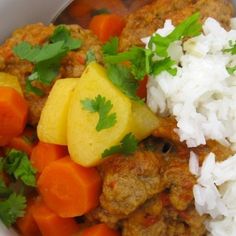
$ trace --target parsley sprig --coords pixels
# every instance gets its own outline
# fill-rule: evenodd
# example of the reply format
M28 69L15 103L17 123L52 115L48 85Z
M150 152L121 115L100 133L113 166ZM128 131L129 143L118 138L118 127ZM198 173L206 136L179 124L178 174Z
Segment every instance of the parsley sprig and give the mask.
M92 113L97 112L99 116L99 118L98 122L96 126L96 130L99 131L104 130L102 129L107 129L115 125L117 121L116 118L116 113L110 113L111 110L113 106L110 100L108 100L104 97L100 95L99 95L94 98L95 99L90 99L88 98L81 101L83 108L84 109Z
M0 201L0 218L4 224L8 227L9 227L14 223L15 223L17 218L24 216L24 214L26 206L26 198L20 194L12 193L8 198L2 201Z
M136 95L136 91L138 87L138 81L143 79L145 75L153 75L157 76L164 71L166 71L172 75L175 76L177 72L176 63L174 60L172 60L168 54L168 49L171 43L182 39L186 37L191 37L199 35L201 32L202 27L200 23L199 24L200 15L199 13L195 13L180 24L168 35L164 37L158 34L155 34L151 37L147 48L136 47L132 47L127 51L118 53L118 38L113 38L109 41L103 46L103 51L104 59L108 73L109 79L125 94L130 98L134 100L140 99ZM124 65L124 62L128 62L128 65Z
M12 149L8 152L4 158L0 158L0 172L4 172L8 174L13 180L18 181L22 182L17 184L22 184L31 187L35 187L36 183L35 174L36 172L32 166L26 154L23 152ZM25 191L18 190L13 188L14 184L11 186L6 186L5 182L0 178L0 220L8 227L15 223L16 219L23 216L26 206L26 197L22 193Z
M9 152L3 159L3 170L10 175L11 175L17 180L21 180L24 184L28 186L35 187L36 185L36 179L35 177L36 171L32 166L30 162L26 153L12 149Z
M138 144L138 142L134 135L132 133L128 133L121 141L119 145L117 145L113 146L108 149L104 150L103 154L102 152L102 157L104 158L111 155L119 153L120 154L128 155L134 153L136 151Z
M234 43L231 39L229 42L229 45L230 47L223 50L223 52L233 54L231 55L235 55L236 53L236 40Z
M61 61L63 58L69 51L77 49L82 45L82 41L80 39L76 39L72 38L69 30L65 26L61 25L55 28L55 30L53 34L50 38L48 43L41 46L37 45L33 46L27 42L22 42L17 45L13 48L14 53L22 60L27 60L34 64L34 69L32 74L27 78L26 83L26 91L35 93L39 96L43 96L43 91L36 87L32 85L32 81L37 81L44 84L49 85L51 84L58 74L60 66Z

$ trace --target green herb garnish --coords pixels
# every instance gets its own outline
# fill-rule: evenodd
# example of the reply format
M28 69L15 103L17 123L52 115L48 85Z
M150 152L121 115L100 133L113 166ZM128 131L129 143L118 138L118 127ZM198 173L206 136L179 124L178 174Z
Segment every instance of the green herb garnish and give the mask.
M96 99L86 99L81 101L83 108L84 109L91 112L97 112L99 116L99 118L98 122L96 126L96 130L99 131L109 128L115 125L116 121L117 123L116 117L116 113L110 113L111 110L113 106L110 100L106 100L106 98L100 95L99 95L94 98Z
M8 227L9 227L15 222L17 218L24 216L24 211L26 207L26 198L23 196L19 194L12 193L6 200L0 201L0 218L3 223Z
M140 99L136 94L136 93L138 86L138 81L134 79L128 67L120 64L113 64L107 63L106 66L108 77L116 87L120 89L123 93L131 99L133 100L140 101Z
M128 154L133 154L136 150L138 146L138 142L135 137L132 133L128 133L121 141L119 145L113 146L108 149L107 149L102 153L102 157L104 158L111 155L119 153L119 154L130 155Z
M92 62L95 61L96 61L96 56L93 50L91 49L87 51L86 56L86 65L87 65Z
M175 29L168 35L164 37L158 34L156 34L152 36L149 42L148 47L152 50L154 45L155 47L155 53L159 56L164 57L168 57L168 53L167 51L170 44L176 41L180 40L185 37L192 37L197 36L201 33L202 27L199 20L200 20L200 13L196 13L191 16L175 27Z
M235 55L236 53L236 42L234 42L231 40L230 39L229 44L230 48L224 49L223 52L228 53L232 53L230 54Z
M97 9L93 11L92 10L91 16L94 16L104 14L108 14L111 12L106 8L99 8L101 9Z
M102 47L103 54L106 56L115 55L118 53L118 49L119 41L118 37L111 37L109 41L105 43Z
M231 75L233 75L236 70L236 66L232 67L226 67L227 72Z
M36 171L32 166L30 162L26 153L12 149L3 160L3 170L10 175L11 175L17 180L21 180L25 185L35 187L36 185L36 179L35 177Z
M33 86L32 83L33 81L37 81L44 84L49 85L51 84L58 74L60 66L61 61L66 54L71 50L77 49L82 45L82 41L78 39L73 39L69 30L65 26L61 25L56 28L53 34L50 38L49 43L42 46L36 45L38 46L33 46L27 42L22 42L17 45L13 48L14 53L21 59L29 61L35 65L34 69L32 73L26 81L26 91L35 93L39 96L43 95L43 91L38 88Z

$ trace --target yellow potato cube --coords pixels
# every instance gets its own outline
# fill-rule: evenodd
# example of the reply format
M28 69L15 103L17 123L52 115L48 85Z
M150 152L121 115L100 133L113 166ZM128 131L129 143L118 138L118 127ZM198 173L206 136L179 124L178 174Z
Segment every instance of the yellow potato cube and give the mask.
M15 89L22 95L23 95L22 90L17 77L13 75L7 73L1 72L0 73L0 86L5 86L10 87Z
M73 91L79 80L75 78L67 78L65 79L61 79L56 81L49 95L41 114L40 120L37 127L37 132L39 139L44 142L62 145L67 145L67 118L69 105Z
M102 154L104 150L114 145L117 145L123 138L126 134L130 132L132 119L132 104L129 98L124 95L120 90L116 88L108 78L105 69L97 63L94 62L89 64L79 81L73 93L68 115L68 129L67 133L69 153L72 159L79 164L85 166L93 166L99 163L102 159ZM84 108L81 102L86 99L94 99L98 94L106 98L106 100L110 100L113 106L111 112L116 114L116 119L117 121L114 126L100 131L95 130L99 117L97 112L91 112L85 109Z
M136 103L138 102L132 102L132 125L131 132L135 135L138 140L141 140L147 137L158 127L159 123L159 121L156 115L148 108L146 104Z

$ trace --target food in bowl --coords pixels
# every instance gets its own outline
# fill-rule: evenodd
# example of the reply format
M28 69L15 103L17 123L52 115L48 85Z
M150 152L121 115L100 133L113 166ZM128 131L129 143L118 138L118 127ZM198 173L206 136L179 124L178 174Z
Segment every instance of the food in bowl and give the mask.
M177 1L157 0L131 13L125 18L100 10L91 20L89 26L91 31L76 25L55 25L32 24L17 30L0 48L0 90L2 95L0 101L0 116L1 124L0 135L1 153L0 218L7 227L13 226L21 235L84 235L122 235L126 236L141 235L205 235L209 232L213 235L226 235L223 230L227 228L227 235L235 235L234 219L235 177L234 171L235 155L235 92L235 33L232 3L223 0ZM78 1L69 8L78 6L91 8L90 2ZM123 2L118 1L128 11Z

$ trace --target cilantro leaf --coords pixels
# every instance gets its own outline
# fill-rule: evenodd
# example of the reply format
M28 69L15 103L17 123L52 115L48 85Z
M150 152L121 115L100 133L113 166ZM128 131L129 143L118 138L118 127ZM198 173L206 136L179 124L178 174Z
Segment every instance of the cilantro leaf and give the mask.
M136 93L138 86L138 81L134 79L128 67L124 66L120 64L113 64L107 63L106 66L108 77L117 88L118 88L127 96L132 100L141 101L139 97L136 94Z
M118 153L122 154L127 155L131 154L135 152L138 146L138 142L135 137L132 133L128 133L121 141L119 145L113 146L108 149L107 149L102 153L102 157L104 158L111 155Z
M202 26L200 23L200 13L196 13L189 17L177 26L175 28L170 34L164 37L158 34L153 35L151 38L148 45L149 49L153 49L153 45L155 45L155 51L158 56L164 57L168 57L168 52L167 52L169 45L175 41L182 39L184 37L193 37L199 35L201 32Z
M161 60L154 62L153 61L152 70L152 74L157 75L159 75L161 72L166 71L170 74L174 76L177 74L177 68L173 68L172 66L176 64L176 62L170 59L172 58L168 57L166 58L165 58Z
M87 65L92 62L95 61L96 61L96 56L93 50L91 49L87 51L86 56L86 63Z
M4 224L8 227L9 227L16 222L16 219L23 216L24 215L24 211L26 207L26 199L25 197L21 195L17 195L14 193L12 193L7 200L0 201L0 218Z
M27 60L33 63L36 63L36 59L38 54L40 51L40 47L38 46L33 46L27 42L23 42L25 41L22 42L18 44L13 48L13 52L22 59Z
M13 191L5 185L4 181L1 179L0 180L0 200L2 198L9 197L9 196Z
M224 49L223 52L228 53L226 52L233 54L231 55L235 55L236 53L236 40L234 43L231 39L229 42L229 44L230 48Z
M14 179L19 179L25 184L29 186L35 187L36 185L36 179L35 177L36 171L32 166L26 154L26 153L12 149L7 155L4 159L3 169L9 174L14 176L16 178Z
M231 75L233 75L236 70L236 66L232 66L234 67L226 67L227 72Z
M146 49L138 47L133 47L128 50L128 51L116 54L116 55L113 54L109 55L105 55L104 60L108 63L113 63L113 64L127 61L131 62L131 65L130 70L135 79L140 80L142 80L146 74L147 75L150 71L150 66L149 62L151 58L152 53L150 49Z
M39 96L43 96L43 91L36 87L32 85L32 81L38 81L44 84L50 85L57 75L58 75L61 61L69 51L77 49L82 45L82 41L79 39L72 39L70 31L66 27L61 25L56 28L53 34L50 38L50 42L41 46L38 45L34 46L31 45L27 42L22 42L17 45L13 48L14 53L21 59L29 61L35 65L34 69L31 75L27 78L26 83L26 92L32 92Z
M50 38L50 41L53 43L59 42L63 42L65 47L69 49L70 50L74 50L81 47L82 43L83 42L79 39L75 39L71 37L71 33L64 25L61 25L57 26L53 34Z
M99 114L99 118L98 122L96 126L96 130L99 131L109 128L115 125L116 121L117 123L116 117L116 113L113 113L109 114L113 106L110 100L106 100L106 98L101 96L102 95L99 95L94 98L96 99L86 99L81 101L83 108L84 109L91 112L96 112Z
M94 9L96 10L92 11L91 16L94 16L104 14L108 14L111 12L106 8L102 8L98 9Z
M112 38L102 46L102 50L104 55L116 55L118 53L118 49L119 41L118 37L112 37Z

